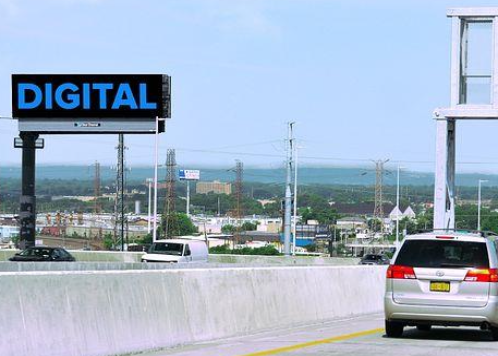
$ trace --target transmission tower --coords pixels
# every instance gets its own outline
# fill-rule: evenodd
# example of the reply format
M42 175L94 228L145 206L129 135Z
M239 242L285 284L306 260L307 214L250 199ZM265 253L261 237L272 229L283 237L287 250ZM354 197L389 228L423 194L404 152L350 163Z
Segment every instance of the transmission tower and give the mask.
M240 235L242 225L241 221L244 215L243 206L243 164L240 160L236 160L236 164L235 168L229 170L235 172L235 176L234 189L233 193L235 198L235 202L236 206L233 212L234 217L237 219L235 228L234 239L234 245L237 245Z
M243 217L243 205L242 201L243 195L243 164L240 160L236 160L236 165L235 169L236 177L234 190L235 194L236 202L236 216L239 222L239 226L241 225L240 222Z
M100 203L99 198L101 195L101 188L100 167L100 163L96 161L95 164L94 185L94 211L96 215L100 214L101 212L101 207Z
M116 179L116 188L115 211L115 218L114 233L115 241L118 241L118 235L121 242L121 250L124 251L124 237L125 227L124 200L125 178L125 169L124 152L126 148L124 145L124 135L119 133L119 140L117 148L118 155L118 159Z
M176 218L175 214L176 210L175 202L176 198L175 184L176 182L176 164L175 149L167 149L167 158L166 165L167 169L166 178L166 189L165 214L164 229L165 237L168 238L172 236L175 230Z
M379 222L378 230L382 232L384 214L383 207L383 184L384 168L384 164L390 160L386 160L380 160L374 161L376 168L375 198L375 203L373 215L373 219L374 223L372 227L374 231L377 231L377 222Z

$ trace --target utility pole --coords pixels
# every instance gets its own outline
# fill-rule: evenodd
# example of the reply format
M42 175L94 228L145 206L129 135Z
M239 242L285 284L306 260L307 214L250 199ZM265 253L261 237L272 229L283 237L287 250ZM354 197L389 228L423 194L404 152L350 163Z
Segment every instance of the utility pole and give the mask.
M119 133L119 139L117 148L118 154L118 160L116 180L116 188L115 211L115 240L117 240L118 232L118 224L119 226L119 235L121 242L121 251L124 251L124 234L125 230L124 199L124 157L124 152L125 148L124 143L124 135Z
M481 184L489 181L480 179L478 181L478 215L477 230L480 231L481 229Z
M293 144L293 128L294 122L290 122L288 125L288 146L287 151L288 155L286 165L286 172L287 170L286 179L285 198L284 231L284 254L289 257L291 253L291 189L291 179Z

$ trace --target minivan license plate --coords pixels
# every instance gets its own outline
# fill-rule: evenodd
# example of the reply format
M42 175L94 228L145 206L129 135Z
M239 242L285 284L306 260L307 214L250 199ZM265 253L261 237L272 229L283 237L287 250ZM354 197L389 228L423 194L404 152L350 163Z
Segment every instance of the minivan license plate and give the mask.
M430 291L439 292L450 292L450 282L439 282L431 281L430 284Z

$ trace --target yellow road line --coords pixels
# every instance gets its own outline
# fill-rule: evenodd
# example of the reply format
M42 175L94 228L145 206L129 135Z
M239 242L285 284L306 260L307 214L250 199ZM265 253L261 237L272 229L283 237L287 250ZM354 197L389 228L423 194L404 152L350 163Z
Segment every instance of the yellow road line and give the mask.
M263 356L274 355L285 352L289 352L297 350L308 347L324 344L337 342L346 340L358 337L370 335L382 332L384 331L384 328L378 328L369 330L347 334L329 338L312 341L273 349L262 351L241 355L242 356Z

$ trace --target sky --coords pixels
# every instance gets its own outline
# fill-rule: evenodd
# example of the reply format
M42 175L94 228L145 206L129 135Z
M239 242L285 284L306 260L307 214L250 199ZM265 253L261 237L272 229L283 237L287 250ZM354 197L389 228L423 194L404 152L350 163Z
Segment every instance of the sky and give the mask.
M166 133L160 135L160 162L166 161L166 148L175 148L177 161L183 167L231 166L239 158L247 167L278 168L283 167L287 121L295 121L295 135L300 145L299 164L311 166L373 166L371 160L390 159L389 165L400 165L411 170L434 171L435 141L435 123L432 117L433 109L449 105L450 21L446 16L446 8L462 6L494 6L494 1L398 0L263 0L0 0L0 116L11 116L11 73L164 73L172 76L172 118L167 121ZM96 161L109 165L116 163L117 135L45 135L45 149L37 152L37 164L60 164L89 165ZM497 141L498 121L457 123L457 170L464 172L498 173ZM154 161L154 137L150 135L126 135L126 160L129 165L150 166ZM18 135L17 121L0 119L0 166L21 164L21 151L13 148L13 138Z

